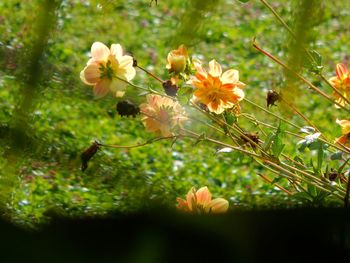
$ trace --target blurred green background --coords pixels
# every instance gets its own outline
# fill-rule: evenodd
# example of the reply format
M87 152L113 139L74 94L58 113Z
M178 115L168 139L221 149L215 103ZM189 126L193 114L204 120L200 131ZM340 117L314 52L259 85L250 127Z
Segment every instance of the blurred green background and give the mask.
M0 175L0 198L2 214L16 223L33 226L46 222L49 217L47 210L72 216L101 215L114 211L127 213L156 204L175 208L177 197L183 197L192 186L199 187L207 185L215 197L223 197L229 200L231 209L240 209L303 206L303 202L282 192L264 181L256 174L263 170L248 158L237 153L215 154L217 147L202 142L194 146L192 140L177 141L172 147L171 142L162 141L141 148L116 150L104 148L94 156L85 172L80 171L80 155L95 139L106 144L132 145L154 137L146 132L139 118L127 118L118 116L115 110L117 99L110 96L100 100L94 100L91 88L80 81L79 74L87 62L91 44L97 40L106 44L119 43L137 58L139 64L166 80L168 74L165 68L167 52L184 43L189 49L190 54L207 62L214 58L226 69L233 68L240 70L240 80L246 84L246 97L264 107L267 89L285 89L285 77L281 68L253 49L252 40L255 36L259 44L280 58L287 60L291 42L288 34L267 9L257 0L245 4L234 0L201 1L159 0L157 5L146 0L100 0L27 1L1 0L0 5ZM333 77L336 62L349 63L350 1L318 1L318 7L310 15L312 23L307 33L307 42L323 56L325 77ZM301 93L292 99L310 119L316 123L328 138L338 137L342 133L335 123L336 118L347 118L335 109L333 105L312 93L304 85L299 84ZM296 12L302 1L270 0L271 4L291 26L295 25ZM141 86L161 89L160 85L139 70L133 82ZM259 110L242 102L242 110L272 124L277 122ZM299 118L278 107L272 107L272 111L286 117L299 125L305 125ZM286 151L293 158L296 154L296 138L288 137ZM332 91L316 77L304 72L313 83L330 95ZM130 87L126 95L129 100L139 104L143 98ZM259 130L242 120L240 124L251 132ZM194 122L190 128L200 131L202 127ZM279 184L289 187L282 179Z

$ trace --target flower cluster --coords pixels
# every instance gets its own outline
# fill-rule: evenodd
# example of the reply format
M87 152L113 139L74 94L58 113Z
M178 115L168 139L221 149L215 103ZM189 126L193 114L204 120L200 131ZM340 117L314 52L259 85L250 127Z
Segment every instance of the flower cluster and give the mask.
M206 187L201 187L198 191L193 187L187 194L186 199L177 198L178 205L178 209L187 212L197 214L219 213L223 213L227 211L229 206L228 201L222 198L217 198L212 200L212 196L208 188Z

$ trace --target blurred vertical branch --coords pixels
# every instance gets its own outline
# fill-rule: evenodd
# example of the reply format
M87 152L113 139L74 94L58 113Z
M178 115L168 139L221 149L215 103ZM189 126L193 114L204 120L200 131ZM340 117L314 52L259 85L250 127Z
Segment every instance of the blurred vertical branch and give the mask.
M171 42L173 46L177 46L180 44L184 44L188 45L194 44L196 40L200 37L201 31L201 27L207 16L211 12L215 12L220 5L223 0L192 0L187 2L187 6L185 11L181 18L181 22L175 36L172 36Z
M23 65L21 71L23 78L22 88L18 97L19 99L14 111L13 114L11 126L11 134L10 139L13 150L21 150L26 147L27 147L33 137L34 132L31 126L32 112L34 111L40 92L40 81L43 74L44 67L42 61L43 56L49 40L51 32L55 28L57 18L56 11L60 4L61 0L40 0L38 3L38 10L36 22L33 26L31 37L32 37L32 46L28 47L26 54L23 57L21 63Z
M291 29L294 33L290 38L288 44L288 58L287 65L296 72L300 72L305 64L307 59L307 55L306 50L308 50L311 42L315 39L316 35L315 26L319 24L322 18L323 0L314 0L302 1L294 0L294 22ZM286 79L286 88L281 91L282 95L289 101L295 101L295 98L300 95L299 83L294 74L292 74L288 71L283 71Z
M62 0L37 0L36 18L35 23L32 27L30 38L31 45L27 47L25 53L21 56L19 74L21 84L21 88L18 95L18 102L14 109L7 133L7 138L4 142L5 151L3 156L5 157L0 164L1 173L0 174L0 204L2 208L5 201L17 183L16 169L15 164L19 165L21 155L26 154L26 150L33 152L36 146L34 143L35 132L32 126L33 112L37 105L41 90L40 85L45 67L43 62L43 58L51 33L56 28L57 14L57 10Z

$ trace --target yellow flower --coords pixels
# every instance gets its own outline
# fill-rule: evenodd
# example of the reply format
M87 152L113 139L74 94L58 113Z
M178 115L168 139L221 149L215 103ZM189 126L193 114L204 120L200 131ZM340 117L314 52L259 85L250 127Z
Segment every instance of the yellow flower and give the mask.
M336 65L336 76L333 77L329 79L329 81L335 89L336 88L346 99L350 100L350 73L346 67L346 66L340 63ZM335 92L333 92L333 96L334 96L336 100L334 100L338 103L343 106L347 105L347 103L340 95ZM337 109L338 108L340 107L336 105Z
M147 103L140 104L140 111L143 116L142 121L145 126L147 131L152 132L165 137L173 135L172 129L173 131L177 126L181 127L183 122L187 120L187 118L181 105L177 102L169 98L157 95L151 94L147 96Z
M236 107L239 113L239 101L243 100L244 96L242 88L246 85L239 81L239 71L232 69L225 71L227 72L222 73L221 65L214 60L209 61L209 72L207 72L197 60L194 64L197 71L195 75L188 83L193 85L196 89L193 96L201 103L207 106L210 112L213 112L220 115L225 109Z
M134 78L136 72L133 66L133 58L127 55L123 55L123 51L120 44L112 44L110 49L101 42L94 42L91 48L91 59L87 62L87 66L81 71L80 76L81 79L85 84L93 86L94 95L99 98L104 97L110 91L118 97L122 97L124 95L127 84L125 81L129 81Z
M169 71L169 73L175 72L173 73L177 74L182 72L185 70L187 62L189 58L187 50L185 46L184 45L180 45L177 50L172 50L172 51L168 53L167 60L168 63L167 63L166 67Z
M227 211L229 206L228 201L222 198L217 198L212 201L212 196L208 188L206 186L201 188L197 191L193 186L187 194L186 199L177 198L178 203L177 208L183 211L197 214L214 213L223 213Z
M337 118L336 122L341 126L342 130L342 136L338 138L336 138L335 143L339 143L344 145L348 147L350 147L350 121L346 120L338 120Z

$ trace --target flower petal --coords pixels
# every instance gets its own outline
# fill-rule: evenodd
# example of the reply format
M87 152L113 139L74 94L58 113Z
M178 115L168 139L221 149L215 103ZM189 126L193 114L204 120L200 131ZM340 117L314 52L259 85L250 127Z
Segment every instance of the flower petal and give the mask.
M239 81L239 72L237 70L231 69L226 71L222 74L222 75L221 79L223 83L223 84L230 83L235 83Z
M105 96L106 96L110 89L109 87L111 83L111 80L107 79L103 79L97 83L94 87L93 92L94 90L94 96L97 98L101 98Z
M115 92L116 97L122 97L124 95L127 84L127 83L119 79L115 78L113 78L110 84L109 88L114 94Z
M190 211L192 211L193 206L196 206L195 193L195 189L193 186L190 191L187 193L186 198L187 204L189 208Z
M92 58L96 61L106 60L108 57L110 53L110 51L107 46L100 42L94 42L91 48L91 54Z
M340 125L342 129L342 134L346 134L350 133L350 121L346 120L338 120L337 118L336 123Z
M111 54L117 58L118 58L123 56L123 50L120 44L112 44L111 47Z
M339 79L343 80L346 76L348 71L345 65L341 63L340 63L336 65L336 73Z
M222 69L220 64L218 63L217 63L214 59L209 62L209 74L214 77L220 77L222 73Z
M80 74L80 77L83 82L88 85L93 85L97 83L100 79L100 74L99 65L94 63L91 63L82 70Z
M213 200L209 203L209 204L207 208L209 211L207 212L216 213L223 213L227 211L229 206L229 204L227 200L222 198L217 198Z
M201 187L196 193L197 203L200 204L205 204L210 202L212 197L212 196L208 188L205 186L206 187Z

